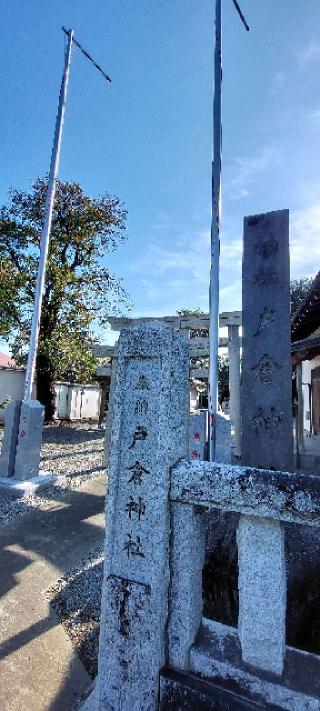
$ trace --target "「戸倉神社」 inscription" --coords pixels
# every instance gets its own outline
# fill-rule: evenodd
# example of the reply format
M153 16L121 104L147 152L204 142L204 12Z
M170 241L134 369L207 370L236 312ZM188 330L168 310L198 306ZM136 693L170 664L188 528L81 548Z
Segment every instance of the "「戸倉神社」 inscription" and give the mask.
M244 465L254 465L258 463L260 467L292 470L293 465L292 440L290 321L289 226L287 210L246 217L244 223L243 284L242 302L243 306L243 353L242 376L242 425L241 458Z

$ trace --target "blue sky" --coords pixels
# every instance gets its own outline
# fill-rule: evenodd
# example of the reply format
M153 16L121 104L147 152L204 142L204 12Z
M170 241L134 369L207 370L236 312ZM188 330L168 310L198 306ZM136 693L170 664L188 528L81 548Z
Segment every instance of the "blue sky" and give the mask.
M106 191L122 196L128 211L128 242L106 259L111 270L123 277L124 284L132 299L135 315L169 315L181 307L208 307L211 156L212 150L213 0L33 0L2 2L1 87L2 107L0 200L5 201L9 186L28 188L32 179L48 170L63 59L64 37L60 28L62 24L73 28L78 39L113 78L109 86L76 49L73 55L60 173L60 178L78 181L93 197ZM223 205L220 310L241 309L241 271L242 223L244 215L283 208L291 209L291 276L314 275L320 267L320 0L242 0L241 5L252 31L246 34L230 0L223 0Z

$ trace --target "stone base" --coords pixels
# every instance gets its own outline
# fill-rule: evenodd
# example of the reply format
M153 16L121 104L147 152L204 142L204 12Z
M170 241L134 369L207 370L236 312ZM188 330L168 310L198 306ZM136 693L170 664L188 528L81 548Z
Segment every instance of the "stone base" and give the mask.
M5 412L5 417L4 434L2 444L0 462L0 477L12 477L14 474L15 459L18 440L21 405L21 400L12 400L7 406Z
M22 401L21 410L19 431L14 470L14 478L21 480L30 479L39 475L40 455L44 415L44 408L37 400L29 400L27 401Z
M30 479L22 480L18 480L15 478L0 478L0 495L8 496L12 499L17 499L27 494L32 494L43 490L50 486L54 486L59 484L64 477L44 474Z
M242 659L240 643L237 630L207 619L203 619L203 623L196 641L190 652L190 673L232 690L241 696L245 696L248 700L268 709L279 708L288 711L320 711L320 657L291 648L286 646L284 670L281 677L269 672L265 672L245 663Z

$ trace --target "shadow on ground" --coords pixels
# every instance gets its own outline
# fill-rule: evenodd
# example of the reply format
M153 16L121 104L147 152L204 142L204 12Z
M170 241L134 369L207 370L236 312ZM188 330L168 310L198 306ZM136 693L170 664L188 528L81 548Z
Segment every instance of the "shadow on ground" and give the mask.
M5 603L0 602L3 616L1 629L3 641L0 645L0 657L3 675L3 662L10 657L8 670L12 664L19 667L19 663L30 663L29 649L24 656L19 653L27 645L60 623L54 611L50 609L47 617L37 620L37 596L42 595L52 582L55 567L58 576L71 568L93 548L104 540L104 530L87 520L102 513L104 508L104 494L98 495L77 489L66 492L50 502L50 507L46 510L31 509L34 514L20 518L8 525L0 528L0 596ZM74 676L79 662L74 654L69 671L56 699L50 707L50 711L70 711L76 699L76 680ZM20 592L19 588L24 572L33 564L30 582L30 595L25 599L19 599ZM24 620L17 614L17 619L12 621L12 609L24 609ZM6 597L11 592L15 596L13 607L11 598ZM31 659L31 665L37 666L36 659ZM37 580L33 590L33 574ZM30 654L36 654L30 645ZM26 503L26 511L31 510ZM5 629L9 630L7 639ZM18 653L17 658L11 656Z

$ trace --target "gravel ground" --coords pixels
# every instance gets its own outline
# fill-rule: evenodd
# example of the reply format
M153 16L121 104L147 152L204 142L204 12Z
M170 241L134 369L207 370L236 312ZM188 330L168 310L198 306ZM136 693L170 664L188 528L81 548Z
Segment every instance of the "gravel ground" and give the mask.
M96 676L98 668L98 653L100 622L101 592L103 575L103 545L98 545L91 553L66 575L60 578L54 586L48 590L48 596L51 604L70 638L73 645L92 679Z
M0 525L4 525L36 508L45 509L50 501L66 491L78 487L89 478L102 474L105 470L103 463L104 431L95 424L78 423L71 425L52 425L44 427L40 464L40 472L44 474L52 474L62 478L54 486L50 486L38 494L34 493L25 495L18 499L12 499L9 493L0 497ZM0 444L3 436L3 429L0 434Z
M91 474L102 469L103 444L104 438L104 430L98 428L97 424L78 423L77 425L52 425L44 427L43 442L41 450L40 469L43 473L49 472L55 475L70 475L74 476L87 474Z

